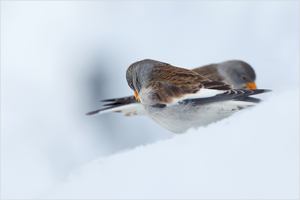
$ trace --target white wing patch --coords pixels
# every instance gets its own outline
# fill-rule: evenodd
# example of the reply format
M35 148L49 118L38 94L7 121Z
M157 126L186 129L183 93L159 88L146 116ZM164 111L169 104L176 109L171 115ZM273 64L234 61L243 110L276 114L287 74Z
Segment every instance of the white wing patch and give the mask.
M218 94L220 94L226 92L225 90L221 90L211 89L202 88L196 93L183 95L182 97L178 98L173 98L173 99L172 103L171 103L167 105L172 105L184 100L189 99L194 99L203 98L212 97Z

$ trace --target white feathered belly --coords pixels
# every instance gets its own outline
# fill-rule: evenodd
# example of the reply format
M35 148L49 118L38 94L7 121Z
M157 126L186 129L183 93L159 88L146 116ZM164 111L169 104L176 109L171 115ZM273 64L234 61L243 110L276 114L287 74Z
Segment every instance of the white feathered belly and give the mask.
M176 104L162 108L150 107L145 107L147 114L158 123L165 128L175 133L181 133L185 132L188 128L196 127L205 126L211 123L218 121L227 117L239 110L253 105L255 104L250 102L236 101L223 101L225 102L220 102L197 106L189 104L185 105L181 104Z

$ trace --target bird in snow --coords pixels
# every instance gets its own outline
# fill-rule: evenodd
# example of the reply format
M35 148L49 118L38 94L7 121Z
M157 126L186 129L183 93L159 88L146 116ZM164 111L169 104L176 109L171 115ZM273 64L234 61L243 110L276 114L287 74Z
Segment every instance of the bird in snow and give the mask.
M254 69L247 63L243 61L239 60L230 60L223 62L206 65L192 69L193 71L198 73L212 80L221 81L226 83L234 89L249 89L251 90L256 89L255 78L256 80L256 75ZM100 111L105 112L115 112L122 113L126 116L140 115L144 115L145 113L144 107L142 105L139 101L137 101L134 95L130 96L102 100L102 102L106 102L103 109ZM252 98L253 101L259 102L261 100Z
M129 86L134 92L134 97L128 97L115 99L103 100L110 103L105 105L106 107L87 113L89 115L98 113L115 112L120 112L129 113L135 110L140 110L140 112L149 116L159 124L169 130L176 133L181 133L192 127L204 126L229 116L237 111L254 105L261 100L249 96L266 92L270 90L256 89L255 80L255 73L249 64L242 61L227 61L222 63L209 65L191 70L173 66L168 63L147 59L133 63L127 70L126 75L127 82Z

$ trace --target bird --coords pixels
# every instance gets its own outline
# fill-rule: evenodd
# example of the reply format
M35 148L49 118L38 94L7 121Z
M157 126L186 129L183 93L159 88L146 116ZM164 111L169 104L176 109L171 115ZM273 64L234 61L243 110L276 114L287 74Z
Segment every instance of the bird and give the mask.
M244 61L240 60L230 60L219 63L216 63L205 65L194 69L192 70L212 80L218 81L222 81L232 86L233 89L250 89L252 90L257 88L256 84L255 83L256 78L256 74L254 70L251 65Z
M257 88L255 82L256 78L256 74L254 70L251 65L244 61L240 60L229 60L218 63L209 64L192 69L193 71L198 73L212 80L221 81L231 85L232 89L248 89L252 90ZM115 112L124 114L125 116L144 115L145 111L142 105L136 99L134 95L123 97L118 98L114 98L102 100L102 102L105 102L105 112ZM251 99L259 103L259 99L253 99Z
M230 85L223 81L210 79L196 71L174 66L170 64L159 61L149 59L145 59L131 64L126 71L126 79L129 86L134 92L135 100L141 104L146 115L147 115L163 127L175 133L182 133L191 128L196 128L200 126L204 126L227 117L239 110L255 105L260 100L249 96L271 91L264 89L235 89ZM118 110L104 108L87 113L89 115L100 113L105 113L105 111L116 111Z

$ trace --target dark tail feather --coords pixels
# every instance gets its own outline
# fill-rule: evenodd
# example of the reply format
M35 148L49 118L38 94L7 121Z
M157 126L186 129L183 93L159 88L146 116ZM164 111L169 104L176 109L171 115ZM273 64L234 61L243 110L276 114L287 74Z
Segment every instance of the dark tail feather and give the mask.
M128 104L137 103L134 96L128 96L126 97L116 98L101 100L101 102L105 102L105 105L104 103L103 108L93 111L86 113L86 115L93 115L99 113L99 112L114 108L121 106L128 105Z
M100 101L103 102L118 102L131 103L136 102L135 97L133 96L126 96L128 97L114 98L102 100Z
M88 112L88 113L85 114L87 115L93 115L99 113L101 110L102 112L102 109L98 109L98 110Z
M102 111L104 111L115 107L106 107L104 108L98 109L94 111L89 111L91 112L86 113L86 115L93 115L98 113Z

